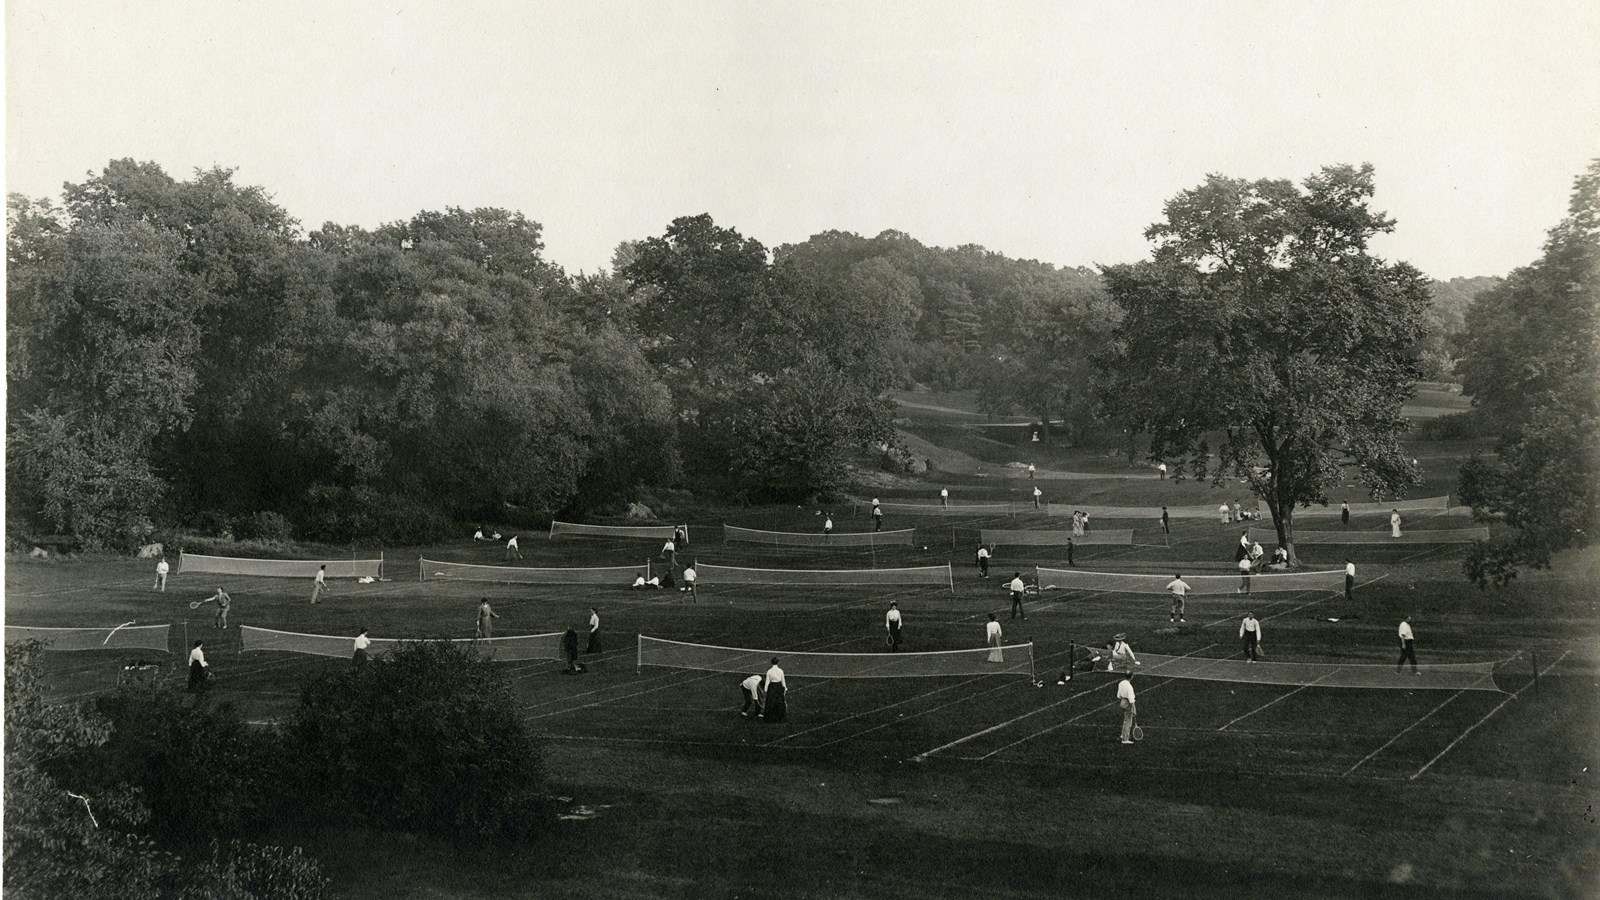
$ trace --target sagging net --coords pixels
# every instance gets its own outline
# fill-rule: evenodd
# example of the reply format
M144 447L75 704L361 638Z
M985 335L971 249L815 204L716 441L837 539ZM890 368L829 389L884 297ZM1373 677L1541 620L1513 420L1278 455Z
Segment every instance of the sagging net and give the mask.
M519 584L609 584L629 587L637 576L650 577L650 564L648 560L632 566L588 567L517 567L446 562L422 559L420 563L420 580L425 581L430 579Z
M1098 572L1074 568L1062 569L1039 567L1036 571L1036 582L1043 590L1051 588L1092 592L1114 592L1144 594L1168 594L1167 586L1173 579L1173 573L1153 573L1149 574ZM1256 574L1250 576L1250 590L1251 594L1287 591L1343 591L1345 573L1341 570ZM1234 594L1241 588L1241 576L1237 574L1221 575L1197 575L1183 574L1182 579L1189 587L1187 597Z
M855 585L868 584L953 586L953 575L949 564L937 566L870 569L816 570L751 568L703 564L696 566L697 581L701 586L727 584L802 585Z
M914 529L874 532L821 533L768 531L724 525L724 541L755 543L776 546L805 547L830 547L912 545L914 541Z
M1075 512L1088 512L1092 518L1154 520L1159 521L1162 511L1162 507L1125 507L1052 503L1048 511L1049 516L1069 517ZM1173 506L1167 508L1168 519L1215 518L1220 514L1217 506Z
M35 639L48 642L46 650L57 651L147 649L170 653L169 642L170 624L138 626L76 627L59 628L5 625L5 642Z
M1295 545L1334 544L1444 544L1467 543L1488 539L1490 535L1488 527L1433 530L1412 531L1403 529L1399 537L1393 537L1390 531L1367 531L1301 532L1294 534Z
M747 674L764 674L776 657L787 678L876 678L1004 675L1033 676L1033 649L1031 644L932 652L824 653L721 647L672 641L639 635L638 664L716 672Z
M241 651L275 651L331 657L350 658L354 652L354 635L344 636L305 634L241 625ZM451 644L470 645L493 661L506 662L562 658L562 642L564 632L479 639L450 639ZM369 655L376 656L405 641L414 641L422 639L370 638Z
M1140 677L1158 677L1289 686L1423 690L1471 690L1502 691L1494 680L1495 663L1459 663L1422 665L1415 675L1408 666L1398 671L1394 664L1279 661L1263 659L1253 663L1243 658L1223 659L1186 656L1167 656L1136 651L1138 666L1121 659L1114 663L1108 649L1080 648L1076 650L1077 667L1116 674L1129 671Z
M348 560L281 560L225 557L180 553L177 574L210 573L232 575L313 578L321 566L326 565L328 578L381 577L383 558Z
M670 526L617 526L581 524L552 521L549 537L552 539L558 536L575 536L629 538L646 538L664 540L673 538L678 530L682 530L687 539L689 533L687 525Z
M1069 531L1043 530L980 529L980 541L988 545L1033 546L1066 546L1069 538L1075 546L1106 545L1132 545L1134 533L1133 529L1110 529L1092 530L1080 535L1074 535Z
M1031 503L1022 504L1005 501L985 502L954 502L944 505L936 500L927 502L897 501L880 503L879 506L887 513L891 512L908 515L922 515L935 516L949 514L1011 514L1020 510L1032 508ZM865 504L869 509L871 504Z
M1410 500L1363 502L1349 504L1351 515L1365 515L1379 513L1387 513L1392 510L1407 511L1426 511L1445 512L1451 507L1448 495L1428 498L1421 498ZM1341 515L1341 508L1337 503L1324 506L1320 505L1296 509L1294 513L1295 517L1337 515Z

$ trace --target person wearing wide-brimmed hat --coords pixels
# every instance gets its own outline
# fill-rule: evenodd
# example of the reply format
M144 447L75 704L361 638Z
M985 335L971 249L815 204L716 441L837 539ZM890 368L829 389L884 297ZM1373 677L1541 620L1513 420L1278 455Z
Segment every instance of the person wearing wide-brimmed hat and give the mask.
M1131 672L1131 667L1141 665L1127 641L1125 632L1114 635L1109 666L1109 671L1118 672Z

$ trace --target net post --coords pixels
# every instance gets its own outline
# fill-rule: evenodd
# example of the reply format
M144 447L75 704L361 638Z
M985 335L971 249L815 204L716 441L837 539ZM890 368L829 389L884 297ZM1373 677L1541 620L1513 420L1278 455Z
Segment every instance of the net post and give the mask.
M1539 668L1537 662L1537 652L1532 650L1531 654L1533 669L1533 684L1536 696L1539 692L1538 684L1539 682Z
M636 635L637 641L636 670L636 675L642 673L642 647L643 635L640 633Z
M1069 650L1066 668L1067 677L1070 678L1076 671L1076 649L1075 641L1069 641Z
M951 564L947 562L946 565L948 582L951 593L954 594L955 591L953 577L953 568Z
M555 520L552 519L551 525L547 537L548 540L553 540L555 529Z
M381 582L383 578L384 560L384 551L380 548L380 553L378 571L378 578Z
M425 582L425 564L423 559L419 558L419 582Z
M1037 683L1036 662L1036 656L1034 650L1034 642L1031 637L1028 642L1029 643L1030 663L1030 682Z

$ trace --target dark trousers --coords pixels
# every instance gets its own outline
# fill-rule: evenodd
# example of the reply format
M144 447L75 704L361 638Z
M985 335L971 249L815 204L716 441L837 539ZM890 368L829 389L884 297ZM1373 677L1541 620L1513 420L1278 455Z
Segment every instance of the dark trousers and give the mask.
M753 705L758 715L761 713L761 705L755 693L748 688L741 686L741 691L744 698L744 702L741 708L741 713L747 713Z
M889 627L889 634L891 647L891 652L897 652L901 645L901 626L897 623L891 623Z
M1164 516L1161 521L1164 532L1170 534L1170 526L1169 519Z
M987 557L980 557L978 561L979 566L982 577L987 577L989 573L989 563Z
M1012 602L1011 618L1015 619L1020 616L1025 619L1025 613L1023 613L1023 594L1018 592L1012 592L1011 598Z
M1397 673L1401 671L1405 662L1409 660L1413 672L1417 671L1418 666L1414 648L1414 640L1410 639L1403 640L1400 656L1397 662Z
M1067 547L1067 560L1069 567L1075 567L1074 556L1074 547L1070 542Z
M881 531L882 519L882 515L874 515L874 528L875 532Z
M1352 600L1353 596L1354 576L1346 574L1345 579L1345 596L1347 601Z
M1243 639L1244 643L1244 651L1248 659L1255 660L1258 658L1257 653L1258 637L1256 632L1246 632Z
M1350 518L1349 510L1341 510L1341 525L1348 526Z
M602 647L600 633L597 629L589 633L589 640L585 652L591 654L602 652Z

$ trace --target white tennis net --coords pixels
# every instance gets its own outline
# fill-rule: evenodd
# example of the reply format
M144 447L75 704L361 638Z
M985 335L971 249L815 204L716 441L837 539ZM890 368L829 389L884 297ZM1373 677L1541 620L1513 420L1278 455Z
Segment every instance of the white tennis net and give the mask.
M750 568L702 564L696 566L697 583L701 585L736 584L800 585L846 585L879 584L905 585L930 584L953 587L953 575L949 563L940 566L864 569L824 570Z
M1408 667L1399 672L1393 664L1369 663L1282 662L1266 660L1251 663L1242 658L1224 659L1137 653L1139 664L1130 669L1139 676L1147 676L1288 686L1423 690L1475 690L1502 691L1493 678L1495 663L1443 664L1421 666L1419 674L1413 674ZM1120 673L1128 670L1128 664L1120 662L1112 670L1110 655L1105 651L1080 648L1077 652L1080 659L1087 654L1093 670Z
M290 560L223 557L180 553L177 574L209 573L235 575L278 577L314 577L321 566L327 565L327 576L333 578L381 577L383 558L343 560L330 559L314 560Z
M354 654L354 635L346 636L305 634L241 625L241 651L277 651L330 657L349 658ZM505 662L562 658L562 642L564 632L481 639L451 639L448 643L470 645L494 661ZM419 638L370 638L368 653L374 656L391 649L402 642L424 640Z
M169 652L169 624L138 626L76 627L60 628L5 625L5 642L35 639L48 642L47 650L56 651L146 649Z
M912 545L914 541L914 529L876 532L855 532L826 534L803 532L799 533L758 530L724 525L724 542L733 541L795 547L830 547Z
M938 501L924 502L900 501L891 501L878 504L886 514L890 512L908 515L923 515L934 516L950 514L1011 514L1021 509L1031 508L1031 504L1022 504L1006 501L993 501L953 502L947 505L941 505ZM871 503L863 504L870 510Z
M776 656L787 678L880 678L982 675L1033 675L1033 644L915 653L821 653L723 647L679 642L639 635L637 664L716 672L748 674L765 673Z
M1074 535L1069 531L1037 530L980 529L980 539L983 544L1021 546L1065 546L1070 538L1075 546L1104 545L1132 545L1134 533L1132 529L1115 529L1093 530L1081 535Z
M515 567L447 562L422 559L420 563L419 580L426 581L430 579L519 584L612 584L618 586L629 586L638 574L650 578L650 564L648 560L633 566L588 567Z
M1059 517L1069 517L1075 512L1087 512L1092 518L1115 519L1145 519L1160 520L1163 507L1128 507L1051 503L1047 515ZM1218 506L1177 506L1167 507L1168 519L1207 518L1216 518L1219 514Z
M1166 585L1172 581L1172 573L1147 574L1099 572L1073 568L1063 569L1038 567L1036 571L1037 584L1044 587L1095 592L1114 592L1144 594L1167 594ZM1343 591L1343 570L1251 574L1251 594L1279 591ZM1241 583L1240 575L1185 575L1181 578L1189 587L1188 597L1235 594Z
M665 540L674 537L676 531L681 529L687 539L689 533L687 525L639 526L617 526L581 524L552 521L549 537L552 539L559 536L634 538L645 538Z
M1485 527L1436 530L1412 531L1402 530L1400 537L1393 537L1389 531L1312 532L1299 532L1294 537L1295 544L1442 544L1469 543L1490 538L1489 529Z
M1392 510L1407 511L1447 511L1450 507L1449 496L1390 501L1362 502L1349 504L1351 515L1379 513L1387 513ZM1338 503L1325 506L1320 505L1295 509L1295 517L1312 516L1338 515L1342 512Z

